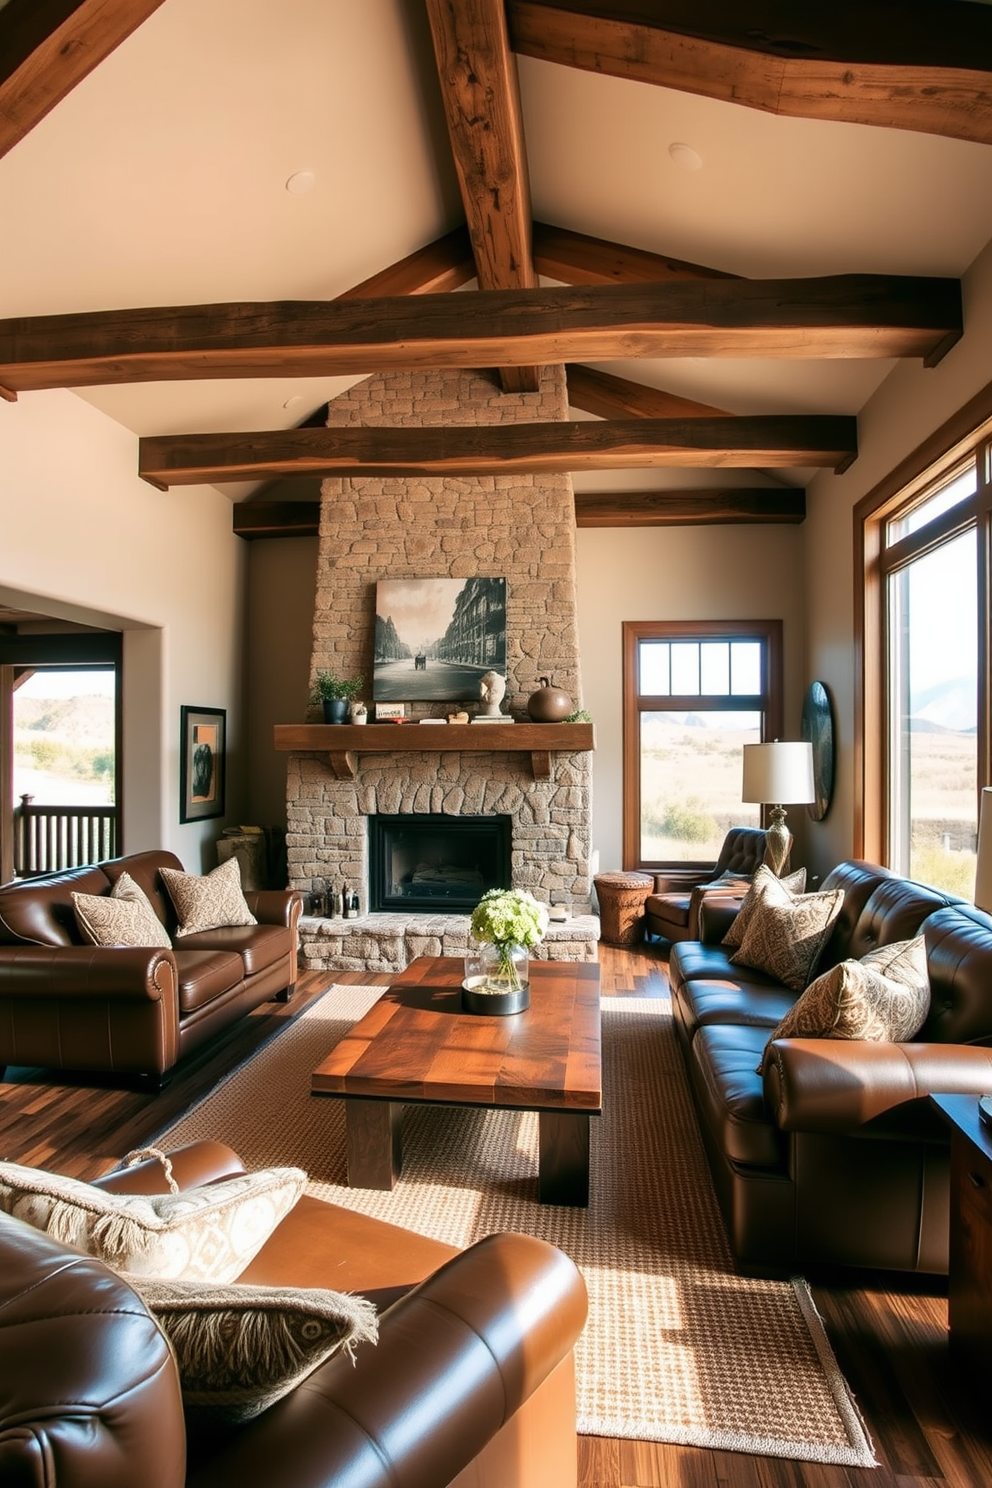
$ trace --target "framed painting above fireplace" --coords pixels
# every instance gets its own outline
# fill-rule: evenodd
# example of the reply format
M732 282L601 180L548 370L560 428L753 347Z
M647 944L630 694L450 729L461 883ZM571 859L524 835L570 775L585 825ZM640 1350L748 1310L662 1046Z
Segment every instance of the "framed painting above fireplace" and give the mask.
M479 681L488 670L506 675L506 578L476 577L463 579L382 579L377 581L373 697L376 702L421 701L466 701L480 698Z

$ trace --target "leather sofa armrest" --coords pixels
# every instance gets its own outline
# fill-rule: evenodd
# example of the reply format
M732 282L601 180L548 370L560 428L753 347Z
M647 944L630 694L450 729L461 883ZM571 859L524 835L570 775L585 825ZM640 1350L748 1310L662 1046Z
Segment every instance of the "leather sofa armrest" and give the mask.
M177 999L178 973L173 951L162 948L142 948L75 946L19 946L0 946L0 998L30 997L35 998L95 997L108 999L160 1001L167 997Z
M295 1391L236 1433L194 1469L188 1479L188 1488L315 1488L355 1482L366 1488L409 1488L426 1483L449 1483L481 1450L571 1351L587 1316L585 1284L573 1263L558 1249L528 1235L492 1235L459 1254L381 1315L378 1346L361 1346L353 1363L341 1353L313 1372Z
M245 891L244 897L251 912L260 923L284 926L291 929L295 929L303 909L303 897L298 891L260 890L258 891Z
M720 944L741 907L746 891L713 891L701 893L694 908L697 922L697 937L701 942L712 945Z
M95 1488L182 1488L184 1480L185 1430L176 1364L168 1343L143 1304L119 1276L101 1262L6 1214L0 1216L0 1306L4 1321L0 1339L0 1481L9 1487L47 1484Z
M770 1048L764 1079L765 1099L781 1130L855 1135L862 1126L896 1107L938 1093L981 1094L992 1091L992 1048L956 1044L864 1042L818 1039L777 1039Z
M234 1150L219 1141L201 1140L167 1153L173 1178L182 1191L246 1172L244 1165ZM163 1194L169 1192L166 1170L160 1159L149 1157L128 1167L118 1167L90 1181L96 1186L107 1191L128 1194Z

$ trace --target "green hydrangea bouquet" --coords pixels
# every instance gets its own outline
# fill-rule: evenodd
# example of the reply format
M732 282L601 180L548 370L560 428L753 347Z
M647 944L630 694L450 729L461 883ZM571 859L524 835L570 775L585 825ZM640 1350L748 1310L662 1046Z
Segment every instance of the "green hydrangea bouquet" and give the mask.
M498 955L498 977L508 990L519 990L521 985L513 952L516 947L530 948L540 942L547 930L549 918L547 907L539 902L529 891L518 889L493 889L484 894L471 916L471 932L476 941L496 947Z

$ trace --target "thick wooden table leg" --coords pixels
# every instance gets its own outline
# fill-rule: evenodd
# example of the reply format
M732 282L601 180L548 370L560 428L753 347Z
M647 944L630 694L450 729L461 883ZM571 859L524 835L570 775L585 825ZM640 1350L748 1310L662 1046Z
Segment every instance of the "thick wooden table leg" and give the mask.
M383 1190L392 1190L402 1169L401 1104L380 1100L351 1097L345 1101L347 1141L347 1174L349 1186Z
M538 1194L539 1202L573 1206L587 1206L589 1199L589 1165L590 1143L589 1115L579 1112L543 1112L539 1112L539 1161Z

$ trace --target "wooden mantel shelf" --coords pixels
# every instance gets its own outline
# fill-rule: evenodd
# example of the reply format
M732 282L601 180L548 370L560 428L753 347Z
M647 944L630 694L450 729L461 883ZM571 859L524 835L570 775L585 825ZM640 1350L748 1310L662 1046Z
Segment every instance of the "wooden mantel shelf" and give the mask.
M327 753L333 773L340 779L354 778L357 772L356 757L361 754L411 752L529 752L535 780L551 778L551 753L592 751L595 747L594 726L590 723L528 723L463 725L377 724L358 725L278 724L274 726L275 748L280 751Z

